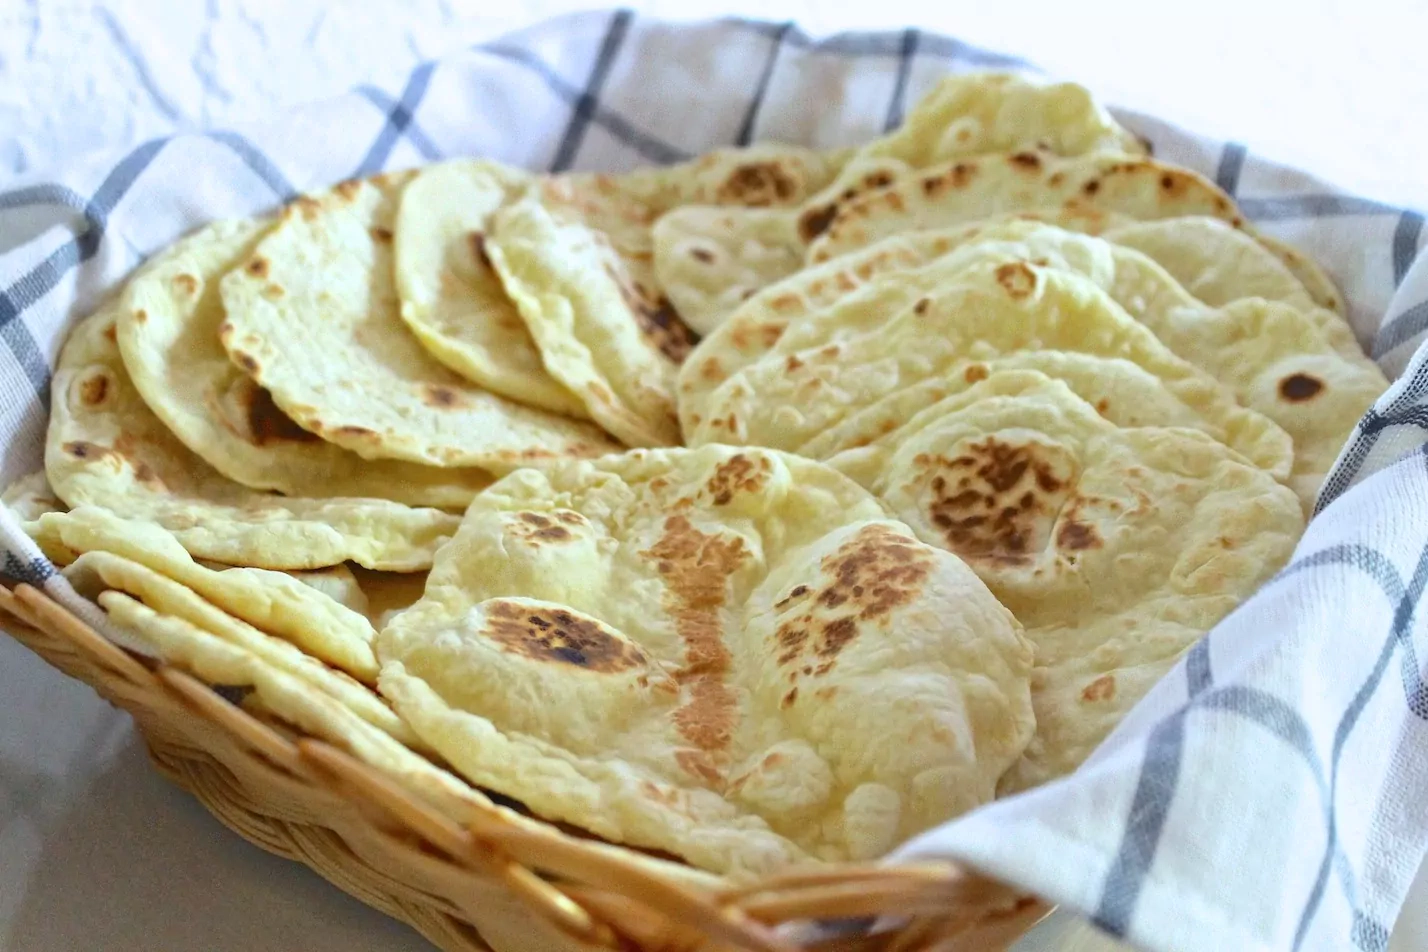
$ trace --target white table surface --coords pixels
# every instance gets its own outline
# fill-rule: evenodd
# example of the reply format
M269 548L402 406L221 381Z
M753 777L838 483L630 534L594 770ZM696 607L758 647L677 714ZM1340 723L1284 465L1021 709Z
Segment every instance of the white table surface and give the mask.
M1428 112L1422 42L1428 35L1428 3L1302 0L1291 17L1277 0L1199 0L1162 13L1141 2L918 3L913 0L646 0L637 9L675 18L731 13L798 21L811 33L915 25L1018 54L1094 87L1104 98L1231 139L1381 200L1428 206ZM416 952L430 947L403 927L347 897L305 870L248 846L152 771L127 719L5 637L0 637L0 952L304 950L315 952ZM15 174L41 171L85 151L124 145L183 127L226 124L370 83L392 90L416 63L535 20L586 5L564 0L376 0L335 4L306 0L0 0L0 188ZM1393 938L1392 952L1428 951L1428 877L1422 874ZM1025 948L1107 948L1054 923L1025 943Z

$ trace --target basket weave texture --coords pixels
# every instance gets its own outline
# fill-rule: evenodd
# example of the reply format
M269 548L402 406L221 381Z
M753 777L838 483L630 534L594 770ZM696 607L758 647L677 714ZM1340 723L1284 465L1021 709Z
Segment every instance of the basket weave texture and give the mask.
M266 722L181 670L153 665L112 644L37 588L21 584L0 590L0 621L8 632L59 670L85 683L133 717L159 773L191 793L230 830L271 853L301 862L351 896L409 925L445 952L557 952L604 949L650 952L819 949L829 952L966 952L1004 949L1048 912L1042 900L951 864L839 865L735 887L667 876L640 854L576 838L545 824L511 821L510 811L495 809L451 817L418 800L349 753L283 725ZM863 930L801 944L782 924L814 919L853 920L886 916L897 923L870 936Z

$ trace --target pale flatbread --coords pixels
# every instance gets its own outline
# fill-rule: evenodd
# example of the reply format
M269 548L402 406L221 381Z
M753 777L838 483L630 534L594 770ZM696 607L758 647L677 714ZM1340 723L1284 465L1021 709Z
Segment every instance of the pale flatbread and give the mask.
M596 456L619 447L593 425L515 403L475 386L439 364L420 346L400 317L393 272L392 240L399 193L412 176L401 173L345 183L315 198L303 198L287 208L274 230L261 241L250 258L220 282L226 316L219 335L232 360L271 393L276 404L303 428L369 459L394 458L437 466L471 466L501 472L520 466L571 456Z
M283 573L326 595L341 605L362 615L369 615L368 600L351 567L346 564L306 571L290 571ZM221 569L226 566L209 566Z
M801 455L824 461L837 457L839 469L863 483L866 472L880 468L887 455L894 451L912 419L995 374L1011 371L1035 371L1062 383L1109 421L1120 427L1171 426L1197 430L1223 443L1228 438L1224 429L1213 425L1194 408L1183 402L1153 374L1129 360L1070 351L1027 350L966 364L959 372L932 378L893 392L816 435L796 450Z
M46 558L56 565L63 566L71 563L78 557L77 553L67 547L52 533L47 534L37 533L34 522L46 513L66 511L67 507L54 493L43 470L18 478L0 494L0 501L20 523L22 528L33 540Z
M0 501L22 522L30 522L49 512L64 511L66 507L51 488L45 473L41 470L21 477L9 485L0 495Z
M1032 686L1037 732L1021 761L998 784L1003 795L1046 782L1073 770L1187 649L1285 564L1303 530L1304 519L1295 496L1264 472L1243 462L1224 445L1196 431L1166 427L1117 428L1061 383L1031 371L1000 372L912 418L889 442L894 447L864 479L926 541L960 555L1024 625L1037 650Z
M70 506L95 505L132 519L165 527L192 555L226 563L277 569L313 569L350 560L371 568L410 572L429 566L436 547L450 536L460 519L437 509L416 509L385 500L287 498L251 490L221 476L174 437L143 401L128 378L117 344L116 309L107 307L77 325L60 353L52 387L53 399L46 446L46 474L57 495Z
M531 180L530 175L495 163L478 160L455 160L426 167L403 189L395 229L395 271L402 318L428 352L461 376L493 392L522 403L574 417L587 416L582 402L546 372L539 352L518 311L509 300L485 252L490 216Z
M125 520L97 507L80 507L70 512L44 515L33 525L36 535L55 538L76 553L109 553L147 568L195 593L213 606L269 634L287 640L311 656L360 678L371 680L377 670L371 643L376 633L367 619L319 589L287 574L253 567L210 568L196 563L173 535L156 525L136 520ZM208 624L207 618L194 618L195 623ZM164 610L174 610L171 602Z
M520 400L593 419L629 445L662 445L671 441L666 380L697 339L671 306L653 271L652 224L666 210L695 203L765 208L794 205L825 185L839 168L839 157L783 146L763 145L719 151L677 166L614 175L575 173L530 182L482 163L449 163L425 172L406 189L398 232L398 275L404 299L404 316L428 349L460 373ZM497 214L529 182L524 200ZM475 300L484 318L468 321Z
M495 214L487 251L506 291L522 315L552 377L582 399L590 417L628 446L660 446L678 443L679 433L673 398L674 376L691 343L684 330L669 325L641 290L633 287L626 265L604 234L549 209L535 190Z
M404 743L415 744L419 741L372 689L309 655L289 641L271 635L222 610L186 586L142 564L105 551L89 551L64 571L80 593L97 601L105 590L123 591L155 611L187 622L215 639L242 650L337 700L359 717Z
M151 259L128 283L119 301L118 343L129 377L147 405L182 443L225 476L249 487L303 497L366 497L461 510L492 479L483 470L443 469L403 461L366 460L299 427L275 405L270 395L230 361L218 338L225 315L219 291L219 280L234 267L248 260L260 239L273 227L270 221L231 220L214 223L185 238Z
M416 732L473 782L522 800L543 817L575 823L609 840L672 851L703 868L747 876L814 859L872 859L910 835L984 802L1031 732L1025 675L1031 658L1014 620L955 557L918 541L854 483L813 462L764 450L708 447L697 450L653 450L509 476L478 499L433 569L423 598L380 633L381 689Z
M691 445L710 443L753 444L793 450L849 416L906 387L964 372L968 364L1022 351L1061 350L1129 360L1159 378L1175 397L1217 429L1231 448L1280 479L1289 476L1293 461L1291 438L1267 417L1238 405L1230 391L1173 352L1119 306L1096 282L1071 271L1013 259L969 265L955 253L909 272L880 275L830 307L787 328L771 351L722 383L709 397L706 417L685 436Z

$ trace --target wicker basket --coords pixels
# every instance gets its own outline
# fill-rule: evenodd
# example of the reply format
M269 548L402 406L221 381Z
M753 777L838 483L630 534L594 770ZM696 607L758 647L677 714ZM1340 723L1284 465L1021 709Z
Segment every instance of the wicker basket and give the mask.
M879 950L885 952L992 950L1007 947L1049 911L1042 900L949 864L886 866L836 865L813 874L785 876L738 888L668 874L641 854L571 836L547 824L511 821L512 812L493 807L454 819L421 802L343 750L259 719L183 671L148 663L112 644L41 591L25 583L0 590L6 630L56 668L92 686L102 697L132 714L159 772L188 791L229 828L269 852L303 863L360 901L407 923L445 952L553 952L600 949L682 952L686 950ZM856 919L891 916L901 925L870 936L858 933L801 946L776 926L805 919Z

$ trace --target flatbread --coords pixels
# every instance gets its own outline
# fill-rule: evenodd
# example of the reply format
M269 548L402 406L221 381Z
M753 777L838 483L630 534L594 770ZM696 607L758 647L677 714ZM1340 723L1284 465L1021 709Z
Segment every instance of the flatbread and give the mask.
M312 660L272 649L260 632L240 640L207 629L118 589L99 592L96 598L112 619L166 663L182 668L209 684L251 689L256 695L256 705L245 701L245 705L271 714L300 729L307 736L325 740L349 750L416 795L460 818L470 807L463 800L489 806L487 799L409 749L410 733L381 698L365 685L342 681L333 673L307 663Z
M759 291L738 307L698 345L681 367L677 380L678 410L681 429L687 439L709 421L711 396L725 381L772 351L790 323L826 310L880 275L926 264L958 246L961 234L949 236L944 232L921 232L895 236L835 260L814 264Z
M1228 446L1278 478L1288 477L1293 461L1290 437L1269 419L1236 403L1232 394L1207 374L1177 356L1092 281L1074 272L1013 259L970 266L954 254L909 272L882 275L821 313L789 327L767 355L730 377L710 395L706 416L686 436L690 445L715 442L760 445L793 450L840 421L903 388L964 372L969 364L1020 351L1061 350L1129 360L1159 378L1174 396L1223 433Z
M1321 270L1301 254L1252 230L1230 197L1204 177L1186 169L1146 158L1100 153L1068 157L1022 152L1005 155L972 157L900 177L885 187L865 192L841 203L816 223L824 227L804 230L802 237L810 242L809 260L825 260L890 235L917 229L949 226L1008 212L1055 206L1120 214L1138 220L1202 216L1216 218L1254 237L1293 273L1319 306L1342 311L1341 297Z
M389 707L372 689L310 656L289 641L270 635L222 610L186 586L139 563L106 551L89 551L64 571L79 592L97 601L103 591L112 590L128 594L152 610L188 622L212 638L252 654L256 659L288 674L338 701L368 723L409 745L419 742ZM159 655L166 660L176 660L170 655Z
M1050 83L1009 71L983 71L945 76L913 106L900 127L858 149L857 158L894 158L916 169L963 155L1038 150L1060 155L1078 155L1100 151L1134 155L1146 153L1145 143L1119 124L1085 87L1071 82Z
M1073 770L1191 645L1287 563L1305 523L1296 497L1264 472L1241 461L1222 444L1193 430L1164 427L1119 428L1061 384L1035 371L999 372L914 418L892 439L895 447L867 482L923 540L956 551L1024 625L1037 650L1032 696L1038 728L1025 754L998 784L1002 796L1046 782Z
M900 128L853 151L833 181L795 207L777 211L685 207L667 214L654 225L654 277L684 321L703 335L712 332L743 299L801 267L807 246L837 213L838 209L863 193L887 187L900 176L963 157L999 153L1025 153L1034 162L1043 154L1072 156L1101 151L1123 156L1142 155L1145 147L1109 115L1084 87L1070 83L1046 84L1010 73L980 73L946 76L913 108Z
M1364 353L1342 311L1342 304L1331 282L1320 273L1310 272L1296 251L1261 234L1251 234L1246 225L1195 214L1139 221L1127 214L1103 210L1081 199L1064 205L999 213L965 226L973 231L1009 220L1040 221L1073 231L1094 235L1144 253L1171 274L1192 296L1215 307L1253 296L1283 302L1313 317L1339 351L1350 358ZM852 255L849 245L832 238L815 242L807 257L814 264ZM1292 260L1298 263L1298 274L1284 262Z
M1269 235L1254 231L1255 239L1281 261L1309 292L1316 305L1344 316L1345 311L1345 301L1333 279L1314 259L1289 244Z
M406 188L397 236L398 276L404 300L404 317L429 349L457 372L518 400L593 419L630 445L661 445L670 441L663 381L697 339L672 308L654 274L651 226L662 213L692 203L766 208L796 204L826 184L839 168L839 157L786 146L763 145L718 151L680 165L616 175L581 173L526 180L486 163L457 162L431 168ZM526 203L491 222L492 213L515 198L523 182L530 185ZM574 314L569 321L551 313L569 307ZM493 261L504 268L499 282L490 270ZM474 301L485 318L470 321ZM624 392L612 384L636 377ZM476 249L470 236L476 231L482 236Z
M20 523L21 527L33 540L47 559L55 565L63 566L71 563L78 557L77 553L67 547L52 533L39 533L36 528L36 520L46 513L66 511L67 507L54 493L43 470L19 478L6 488L0 496L0 502Z
M669 324L667 319L632 282L625 262L603 234L547 207L537 190L495 213L486 251L506 291L522 315L552 377L581 398L590 417L628 446L660 446L678 443L679 433L672 394L676 369L691 345L686 332Z
M1349 358L1334 347L1312 314L1318 313L1337 325L1341 319L1325 309L1300 310L1290 305L1249 297L1220 308L1210 308L1191 296L1158 264L1135 250L1031 223L1006 223L983 231L983 238L1025 242L1029 256L1049 257L1054 266L1075 270L1098 283L1125 311L1152 331L1171 351L1209 373L1232 391L1241 404L1277 423L1294 441L1294 465L1288 481L1309 513L1313 510L1321 484L1335 462L1349 431L1389 385L1380 368L1360 352ZM1085 267L1093 258L1100 267Z
M442 469L403 461L366 460L299 427L275 405L270 395L230 361L218 338L225 317L218 281L235 266L248 260L259 241L272 229L272 221L228 220L208 225L150 259L127 284L119 302L118 346L131 380L150 409L183 444L226 477L254 489L275 490L289 496L381 498L409 504L461 509L492 480L486 472L474 469Z
M955 557L918 541L854 483L812 462L762 449L651 450L507 477L478 499L430 575L425 597L380 632L381 689L416 732L473 782L522 800L541 817L575 823L609 840L671 851L705 869L747 876L814 859L871 859L907 836L984 802L1031 732L1025 675L1031 659L1014 620Z
M653 229L657 280L683 321L700 335L710 335L739 304L760 289L798 270L803 262L803 248L796 235L797 218L780 209L744 209L694 205L660 217ZM739 243L731 248L720 236L728 236Z
M1121 221L1091 233L1138 251L1156 261L1194 297L1210 306L1221 306L1246 297L1259 297L1308 311L1316 306L1310 292L1277 257L1254 239L1220 219L1204 216L1184 216L1150 221Z
M222 343L234 362L271 393L275 403L303 428L369 459L402 459L435 466L471 466L498 472L568 456L596 456L619 447L593 425L515 403L475 386L438 364L418 343L400 317L393 272L392 239L400 191L412 176L401 173L344 183L328 193L294 202L248 260L224 278L220 286L227 317L219 329Z
M1348 359L1362 360L1364 351L1342 311L1342 303L1332 282L1301 267L1297 273L1284 263L1303 256L1263 235L1254 237L1218 219L1201 216L1188 216L1163 220L1112 225L1103 232L1101 237L1147 255L1162 267L1195 298L1212 306L1224 306L1239 300L1256 297L1288 305L1312 317L1335 349Z
M538 350L519 313L507 297L484 251L490 216L532 180L530 175L493 162L478 160L455 160L424 167L402 191L395 229L395 271L401 317L426 350L447 367L477 385L519 402L577 418L587 416L582 402L547 373Z
M893 392L818 434L798 448L799 455L822 461L838 459L838 469L865 484L867 471L876 471L920 415L993 375L1011 371L1034 371L1062 383L1111 423L1121 427L1168 426L1195 429L1223 443L1228 435L1178 398L1158 377L1131 361L1071 351L1028 350L966 364L958 373L935 377Z
M53 402L46 443L46 474L57 495L69 506L91 505L106 508L124 517L165 527L192 555L226 563L277 569L313 569L350 560L367 567L410 572L429 567L435 548L452 534L460 519L436 509L416 509L385 500L287 498L250 490L221 476L174 437L146 405L130 381L116 342L117 309L107 306L75 327L60 354L52 386Z
M371 645L376 632L366 618L318 589L284 573L249 567L214 569L197 564L173 535L153 523L122 519L97 507L80 507L70 512L43 515L35 526L37 533L55 538L76 553L107 553L127 559L181 585L220 610L260 630L287 641L308 654L355 677L371 680L376 672L376 660ZM194 617L195 623L209 625L208 617ZM175 602L169 599L163 609L173 611Z

